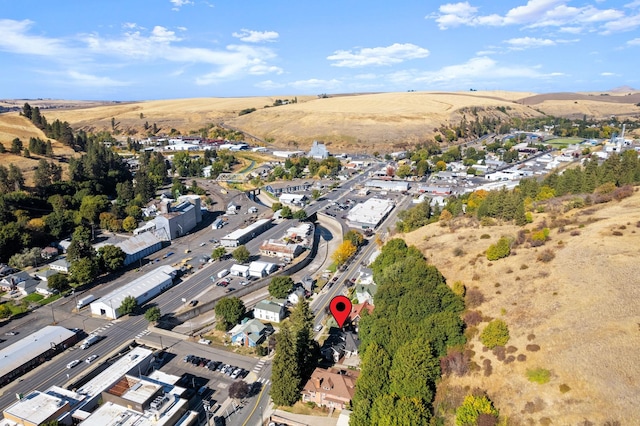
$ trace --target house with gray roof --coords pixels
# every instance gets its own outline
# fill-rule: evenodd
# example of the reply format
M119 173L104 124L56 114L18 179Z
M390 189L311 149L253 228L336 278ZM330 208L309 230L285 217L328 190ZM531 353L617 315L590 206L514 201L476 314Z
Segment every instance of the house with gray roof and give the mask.
M232 343L237 346L254 347L260 344L265 339L267 327L258 320L256 319L248 319L232 328L228 333L230 334Z
M266 299L257 303L254 309L254 318L264 321L278 323L283 320L286 314L286 310L282 303L278 303L271 300Z

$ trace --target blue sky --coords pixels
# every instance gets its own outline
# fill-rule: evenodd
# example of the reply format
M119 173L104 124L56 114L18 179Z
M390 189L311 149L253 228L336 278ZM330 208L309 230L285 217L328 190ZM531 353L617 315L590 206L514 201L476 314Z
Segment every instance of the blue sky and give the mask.
M0 0L0 98L42 98L125 101L201 97L222 97L362 92L491 90L528 91L540 93L564 91L602 91L625 85L640 89L640 0L613 1L609 0L472 0L457 2L358 0L325 1L285 0L81 0Z

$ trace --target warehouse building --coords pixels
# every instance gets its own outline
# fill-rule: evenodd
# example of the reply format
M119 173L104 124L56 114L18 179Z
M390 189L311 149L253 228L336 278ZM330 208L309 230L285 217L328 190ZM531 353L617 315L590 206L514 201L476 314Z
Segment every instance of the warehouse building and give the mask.
M271 219L261 219L244 228L238 229L221 238L220 244L225 247L237 247L244 244L265 231L271 226Z
M5 348L0 351L0 386L4 386L16 378L47 361L57 354L72 346L76 343L78 338L76 333L64 327L56 326L45 326L45 327L21 339Z
M139 306L145 303L173 285L173 280L177 272L172 266L164 265L120 287L90 304L92 315L103 317L110 319L116 319L121 316L119 310L125 298L132 295L137 301Z
M386 199L370 198L366 202L357 204L347 215L347 222L350 227L365 229L374 229L385 219L395 206L393 201Z
M202 213L200 200L200 196L194 196L188 195L179 197L175 206L171 205L173 200L165 199L160 203L160 210L154 219L133 231L134 235L140 235L149 232L154 233L157 238L161 240L168 241L184 236L197 226L202 220Z
M149 255L162 249L162 241L157 238L153 233L146 232L130 238L122 242L115 244L116 246L121 248L126 255L124 262L124 266L129 265L142 259Z

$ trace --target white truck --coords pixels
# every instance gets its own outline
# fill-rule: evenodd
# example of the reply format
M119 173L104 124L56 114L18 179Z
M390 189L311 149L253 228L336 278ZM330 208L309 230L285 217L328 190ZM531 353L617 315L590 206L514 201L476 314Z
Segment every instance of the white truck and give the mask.
M84 340L80 347L84 350L88 348L99 341L100 340L100 336L96 335L91 335L86 339Z
M222 278L226 276L230 273L228 269L224 269L219 272L218 272L217 276L218 278Z
M87 295L77 301L77 309L79 310L85 306L89 305L89 304L97 299L94 295Z

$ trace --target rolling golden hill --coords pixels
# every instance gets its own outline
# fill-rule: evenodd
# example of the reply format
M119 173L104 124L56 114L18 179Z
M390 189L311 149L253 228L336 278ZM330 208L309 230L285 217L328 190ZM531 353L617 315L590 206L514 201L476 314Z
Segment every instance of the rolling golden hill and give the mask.
M374 150L385 152L431 139L437 127L458 125L463 117L468 121L475 120L475 113L480 117L535 117L549 115L577 118L607 118L613 115L635 119L640 118L640 92L620 93L569 93L539 94L524 92L486 91L464 92L412 92L333 95L328 98L313 96L251 97L243 98L196 98L109 104L85 107L76 102L71 108L44 109L43 113L49 121L56 119L69 122L74 128L90 131L112 130L112 118L123 135L143 136L145 123L154 124L167 134L173 128L186 135L211 124L220 124L243 131L259 140L272 142L274 146L285 148L297 143L302 149L310 146L313 140L324 141L332 151L360 152ZM277 99L295 99L299 102L275 107L268 107ZM239 116L241 110L255 108L255 112ZM52 106L51 100L45 105Z

